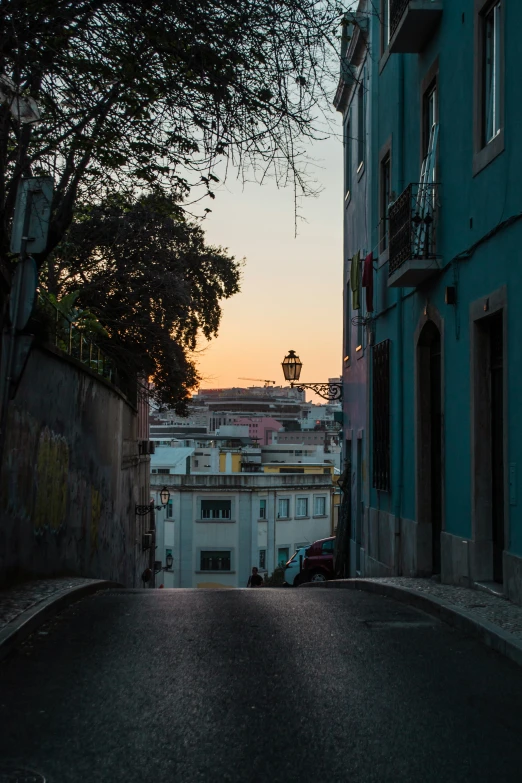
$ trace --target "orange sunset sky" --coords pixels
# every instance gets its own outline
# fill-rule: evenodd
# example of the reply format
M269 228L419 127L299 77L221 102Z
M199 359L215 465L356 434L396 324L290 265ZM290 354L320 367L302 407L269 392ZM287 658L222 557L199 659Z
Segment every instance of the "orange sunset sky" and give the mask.
M340 374L342 362L342 143L338 137L331 137L311 147L310 155L316 162L315 177L323 189L319 196L306 199L301 203L300 212L307 220L298 222L298 236L294 239L294 213L292 188L279 190L271 179L262 185L251 183L245 186L232 175L216 192L216 199L208 204L212 212L203 223L208 243L225 247L237 258L246 257L241 292L223 304L223 317L218 338L200 345L204 350L196 359L204 379L200 388L261 385L238 380L241 376L274 380L278 384L285 383L280 364L289 349L295 349L303 362L302 381L323 381Z

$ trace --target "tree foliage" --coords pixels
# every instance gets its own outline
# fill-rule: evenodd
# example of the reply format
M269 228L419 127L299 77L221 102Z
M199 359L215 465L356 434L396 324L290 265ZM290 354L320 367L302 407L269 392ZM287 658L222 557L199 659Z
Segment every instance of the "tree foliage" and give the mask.
M111 197L105 204L85 208L78 213L64 239L48 259L42 271L43 282L51 294L60 298L73 297L75 307L95 315L105 330L108 339L98 338L106 352L130 372L151 378L154 386L154 395L159 403L171 405L182 415L191 391L200 380L191 355L200 332L208 339L217 334L221 315L220 301L239 291L240 264L222 249L206 245L201 227L185 218L174 204L157 193L130 204L120 197Z
M252 165L261 176L270 168L278 177L289 178L305 193L308 185L301 161L303 140L316 136L324 83L333 51L332 32L340 16L334 0L197 0L112 2L101 0L4 0L0 5L0 70L36 101L43 118L39 124L20 124L9 111L9 100L0 105L0 223L4 253L19 177L48 172L56 182L49 252L59 243L71 222L77 201L96 203L117 192L134 193L151 189L185 198L196 183L211 197L216 162L224 156L240 166Z

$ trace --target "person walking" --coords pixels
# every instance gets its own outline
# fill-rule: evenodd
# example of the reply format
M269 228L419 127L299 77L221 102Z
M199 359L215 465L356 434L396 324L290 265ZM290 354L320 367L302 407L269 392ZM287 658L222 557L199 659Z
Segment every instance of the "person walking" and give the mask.
M264 581L262 576L258 572L258 567L252 567L252 572L249 578L247 583L247 587L258 587L262 586Z

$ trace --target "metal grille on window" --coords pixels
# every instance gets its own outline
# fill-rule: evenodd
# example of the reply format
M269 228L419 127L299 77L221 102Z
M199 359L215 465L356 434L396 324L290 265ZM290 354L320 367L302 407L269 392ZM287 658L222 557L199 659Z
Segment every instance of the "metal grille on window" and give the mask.
M379 490L389 491L390 487L390 378L389 368L390 340L385 340L375 345L372 350L372 369L373 379L372 386L373 408L373 487Z
M203 500L201 503L201 519L231 519L231 500Z
M230 551L224 550L226 551L202 551L201 554L200 570L221 571L230 571Z

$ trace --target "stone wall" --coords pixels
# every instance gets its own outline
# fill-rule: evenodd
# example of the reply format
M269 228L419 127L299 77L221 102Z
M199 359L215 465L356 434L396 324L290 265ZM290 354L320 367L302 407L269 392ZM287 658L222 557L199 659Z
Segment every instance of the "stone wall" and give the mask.
M141 534L147 527L147 517L135 518L134 504L149 502L149 457L138 455L138 419L136 410L118 390L75 360L55 350L39 348L32 351L15 398L10 404L7 437L0 480L0 585L16 578L34 575L70 574L114 580L128 586L141 586L140 576L147 563L147 554L141 553Z

